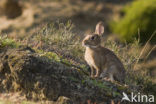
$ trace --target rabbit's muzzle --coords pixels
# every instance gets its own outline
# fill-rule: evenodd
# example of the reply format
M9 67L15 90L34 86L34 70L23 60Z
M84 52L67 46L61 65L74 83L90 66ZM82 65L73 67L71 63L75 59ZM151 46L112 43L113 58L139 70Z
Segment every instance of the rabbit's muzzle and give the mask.
M87 40L83 40L82 45L85 47L89 47L89 44Z

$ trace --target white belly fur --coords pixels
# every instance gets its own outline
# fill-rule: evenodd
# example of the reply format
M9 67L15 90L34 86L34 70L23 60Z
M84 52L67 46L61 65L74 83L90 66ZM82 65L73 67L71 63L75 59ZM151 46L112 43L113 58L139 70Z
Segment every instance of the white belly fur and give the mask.
M85 59L87 63L91 66L96 67L95 64L95 62L93 58L90 54L85 54Z

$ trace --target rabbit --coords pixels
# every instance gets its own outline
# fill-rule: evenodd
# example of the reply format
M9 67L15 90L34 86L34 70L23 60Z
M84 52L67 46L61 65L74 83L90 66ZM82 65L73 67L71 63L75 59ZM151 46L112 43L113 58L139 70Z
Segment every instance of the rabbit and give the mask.
M125 76L125 69L122 63L118 57L110 50L101 46L101 38L104 32L104 29L103 22L99 22L96 26L95 33L87 35L84 39L83 38L82 45L86 48L84 57L86 62L87 62L91 69L91 77L95 78L98 77L106 78L112 81L117 80L115 81L124 82ZM95 72L97 73L94 73Z

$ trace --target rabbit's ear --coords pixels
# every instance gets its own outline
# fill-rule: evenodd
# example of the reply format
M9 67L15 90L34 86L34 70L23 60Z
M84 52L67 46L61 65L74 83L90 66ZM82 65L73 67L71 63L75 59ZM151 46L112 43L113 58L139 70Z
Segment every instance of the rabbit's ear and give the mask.
M99 35L102 35L104 33L104 29L103 22L99 22L96 26L95 33Z

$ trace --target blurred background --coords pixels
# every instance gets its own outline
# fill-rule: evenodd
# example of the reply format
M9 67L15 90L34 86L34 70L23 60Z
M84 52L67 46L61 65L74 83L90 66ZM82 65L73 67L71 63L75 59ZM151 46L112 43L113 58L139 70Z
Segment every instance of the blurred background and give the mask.
M0 28L1 36L6 36L24 44L30 45L30 46L49 51L55 51L58 53L62 54L62 52L65 57L69 57L78 62L83 59L83 55L84 49L81 49L81 41L86 34L94 31L96 24L100 21L104 21L105 31L103 41L103 45L112 50L119 56L126 66L127 69L132 69L142 74L151 78L153 82L156 82L156 18L156 0L0 0ZM67 34L63 38L58 36L60 34ZM78 37L80 41L75 41ZM72 44L76 45L71 48Z

